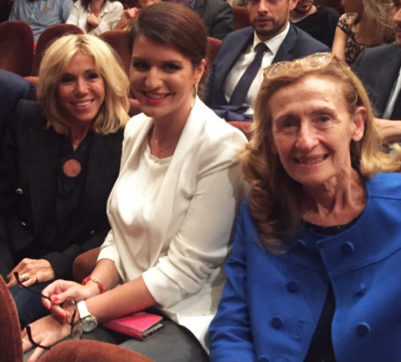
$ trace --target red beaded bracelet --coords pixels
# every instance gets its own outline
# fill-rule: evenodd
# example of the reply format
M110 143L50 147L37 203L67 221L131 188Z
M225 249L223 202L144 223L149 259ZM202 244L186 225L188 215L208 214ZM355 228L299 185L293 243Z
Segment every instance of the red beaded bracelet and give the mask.
M85 285L86 285L88 281L91 281L97 284L99 289L100 293L103 293L105 290L103 283L101 283L98 279L93 277L90 275L89 275L82 280L82 284Z

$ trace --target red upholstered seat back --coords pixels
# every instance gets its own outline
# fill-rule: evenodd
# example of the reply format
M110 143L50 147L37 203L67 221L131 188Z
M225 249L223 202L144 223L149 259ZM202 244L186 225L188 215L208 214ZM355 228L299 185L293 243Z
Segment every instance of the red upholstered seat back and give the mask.
M29 25L23 21L15 20L7 21L0 23L0 69L4 69L13 72L22 76L29 76L31 71L33 58L33 34Z
M0 361L9 361L18 362L23 361L23 356L20 325L16 307L13 299L2 277L0 275L0 349Z
M44 54L46 50L51 44L52 42L66 34L82 34L83 32L80 28L75 25L71 24L54 24L45 29L40 36L37 43L36 50L34 56L33 62L32 71L30 75L37 76L39 72L39 68Z

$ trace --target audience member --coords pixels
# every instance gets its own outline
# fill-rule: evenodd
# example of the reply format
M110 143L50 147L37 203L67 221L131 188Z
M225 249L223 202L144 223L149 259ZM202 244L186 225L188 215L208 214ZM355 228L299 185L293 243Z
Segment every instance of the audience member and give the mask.
M181 5L163 2L141 9L132 29L133 45L131 87L144 113L133 117L126 127L120 173L108 202L108 215L112 228L101 248L99 259L90 277L102 283L106 291L101 294L96 282L83 285L66 281L57 281L42 292L51 296L53 311L61 317L64 313L72 313L72 307L65 312L56 307L70 296L79 303L78 312L85 304L93 320L102 321L118 317L153 306L166 315L164 332L144 341L128 340L123 346L137 351L157 361L170 362L209 361L208 356L201 346L206 344L205 334L216 309L224 280L222 266L229 250L229 241L237 203L242 196L243 190L238 161L236 155L246 142L245 136L218 117L196 95L196 90L205 68L207 32L200 18L191 10ZM61 324L52 316L47 316L30 325L34 342L49 346L70 333L69 324ZM100 327L85 338L105 338L111 342L114 336ZM29 359L34 362L43 350L38 347ZM25 338L23 349L27 350L34 345Z
M217 314L210 327L211 361L254 361L258 360L317 361L397 361L401 355L400 288L401 238L401 174L391 172L401 169L400 149L392 155L382 152L367 94L359 80L344 63L328 53L310 55L299 61L278 63L266 69L265 78L255 106L255 127L252 139L243 155L242 171L252 187L249 201L241 206L232 252L226 264L227 281Z
M2 250L8 248L13 258L12 265L7 276L8 284L18 309L22 328L27 324L48 313L41 303L41 297L17 286L16 272L23 283L38 293L55 278L71 278L73 261L76 256L86 250L100 245L108 231L109 225L106 213L106 201L119 171L123 131L121 127L127 120L129 81L109 46L96 37L87 35L70 35L58 39L47 50L41 63L37 93L38 102L21 100L5 134L3 157L0 166L0 242ZM0 265L4 265L4 255L0 254Z
M34 36L34 40L36 43L40 35L47 27L54 24L63 23L66 21L71 11L73 4L73 0L13 0L12 8L10 13L9 20L21 20L27 22L32 29Z
M163 0L138 0L138 3L139 7L134 7L126 9L124 11L121 17L121 18L115 28L118 29L124 29L128 30L128 27L131 22L135 19L139 12L141 8L143 8L153 4L161 2Z
M120 1L98 0L77 0L74 4L73 8L66 22L69 24L74 24L83 30L83 32L90 34L97 35L115 28L122 16L123 12L123 6Z
M20 99L35 99L35 89L32 83L26 80L22 77L6 70L0 69L0 141L0 160L1 158L5 126L12 117L14 111L17 104ZM6 265L2 264L0 267L0 275L6 275Z
M379 45L385 43L391 43L394 39L394 31L391 19L394 9L393 0L342 0L342 4L344 8L345 12L339 19L333 43L333 51L339 59L344 61L351 66L355 61L358 56L365 48Z
M190 7L200 16L207 28L208 35L215 38L222 39L230 32L234 30L233 16L231 6L223 0L167 0L167 1L179 3Z
M252 26L237 30L229 34L223 41L213 65L208 84L207 104L215 109L219 115L228 120L242 120L251 119L253 114L253 104L263 78L263 69L272 63L284 60L292 60L315 52L329 50L326 46L313 38L302 30L289 23L290 11L295 8L297 0L278 0L273 2L268 0L251 0L248 5L249 15Z
M332 7L314 5L314 0L299 0L295 8L291 11L290 16L291 21L304 31L331 48L333 42L334 36L340 14Z
M381 131L383 139L389 142L397 141L401 141L401 51L401 0L394 0L394 4L396 9L393 18L396 28L395 43L383 45L364 50L354 64L353 68L364 84L367 89L377 117L376 122Z

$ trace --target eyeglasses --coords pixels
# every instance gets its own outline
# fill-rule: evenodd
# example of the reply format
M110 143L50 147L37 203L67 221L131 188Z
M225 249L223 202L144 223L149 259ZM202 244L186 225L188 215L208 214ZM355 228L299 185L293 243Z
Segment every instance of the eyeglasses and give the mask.
M285 74L290 70L296 69L298 68L306 71L309 70L313 70L322 68L326 66L333 61L340 65L347 67L346 64L339 60L335 54L330 52L318 52L302 58L291 61L284 61L273 64L265 68L263 72L265 79L268 79L278 75Z
M18 272L14 272L13 274L16 280L18 285L28 291L36 295L41 296L41 298L47 299L47 300L51 301L49 297L45 295L40 292L36 291L35 289L31 289L30 287L25 286L21 280L20 279L19 274Z
M82 333L79 323L74 323L77 314L77 310L75 302L71 299L68 299L67 301L63 303L63 308L67 308L72 305L73 307L73 312L70 318L68 318L66 322L70 327L70 335L71 339L81 339ZM52 347L46 346L44 346L38 343L33 340L32 333L30 325L27 325L25 328L27 332L27 336L29 340L32 345L32 348L36 348L38 347L47 350L48 350Z
M79 323L74 323L75 318L77 314L77 310L75 302L71 299L70 299L63 303L63 308L67 308L72 305L73 307L73 312L70 318L68 320L67 318L67 323L70 327L70 335L71 339L80 339L82 335L82 332L80 326L79 328ZM27 336L29 340L32 345L32 348L36 348L38 347L47 350L48 350L52 347L46 346L44 346L38 343L33 340L32 333L30 325L27 325L25 328L27 332Z
M70 318L67 318L66 322L70 327L70 333L71 339L80 339L82 335L81 327L79 329L79 323L74 323L75 319L77 315L77 310L76 306L75 301L71 299L67 299L62 305L63 308L66 309L73 307L73 312ZM18 272L14 272L15 278L19 286L32 293L40 296L51 301L50 297L47 296L31 288L24 285L20 280ZM27 336L33 347L34 348L38 347L47 350L48 350L52 347L44 346L34 341L32 337L32 333L30 325L27 325L25 328L27 332Z

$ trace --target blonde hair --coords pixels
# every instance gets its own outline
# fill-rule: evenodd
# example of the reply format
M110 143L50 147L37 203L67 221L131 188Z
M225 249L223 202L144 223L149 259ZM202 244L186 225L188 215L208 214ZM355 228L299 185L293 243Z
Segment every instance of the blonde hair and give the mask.
M301 206L302 186L287 175L277 154L273 152L272 121L269 108L269 100L281 88L292 85L309 76L320 76L329 77L338 81L342 85L342 89L349 113L353 115L359 106L365 107L367 115L363 137L359 142L352 141L350 147L351 165L360 175L362 179L366 179L381 171L397 171L401 166L401 154L400 149L394 149L394 154L388 154L382 151L382 145L374 123L374 117L367 94L361 82L347 66L342 64L328 53L319 53L307 57L299 61L277 63L270 67L274 71L269 74L269 68L265 71L265 78L257 97L255 108L252 137L246 148L241 154L241 163L244 176L251 186L250 199L249 203L252 216L255 220L262 240L267 250L274 253L286 252L291 247L290 241L299 226L301 219ZM312 62L321 55L331 57L327 64L318 66Z
M392 18L394 10L395 9L393 0L362 0L362 13L357 15L354 20L354 25L359 27L357 33L361 38L363 43L369 46L382 44L390 41L394 35L394 27Z
M93 130L101 134L114 133L124 125L129 118L127 111L129 107L128 95L129 89L129 81L123 69L119 63L111 47L96 36L85 34L64 36L56 40L46 51L40 66L37 93L38 101L41 105L46 118L48 127L53 127L57 133L67 135L69 131L69 120L63 116L59 106L57 89L61 81L62 76L67 65L75 54L79 53L91 56L94 61L96 70L105 83L105 100L93 122Z

